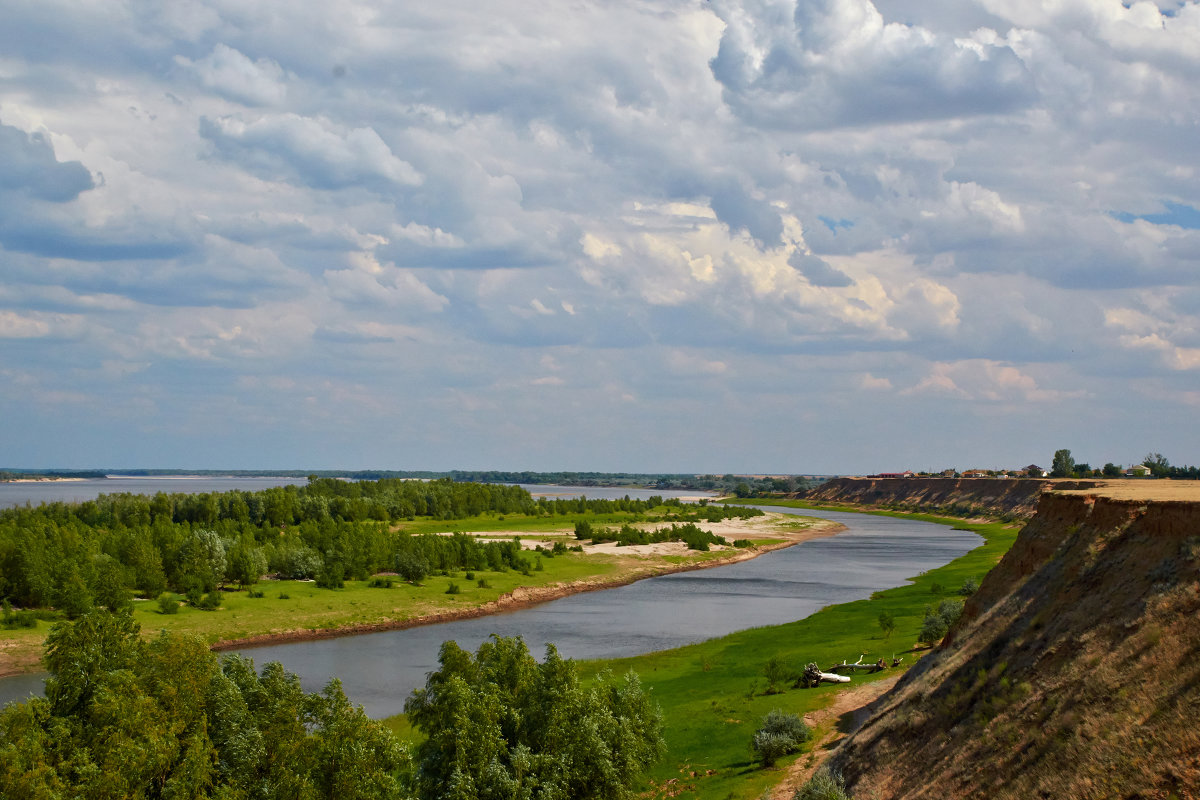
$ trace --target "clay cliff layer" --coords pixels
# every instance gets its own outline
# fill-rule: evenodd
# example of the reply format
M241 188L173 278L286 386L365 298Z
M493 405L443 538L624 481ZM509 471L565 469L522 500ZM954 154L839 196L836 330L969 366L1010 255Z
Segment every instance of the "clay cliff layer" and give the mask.
M876 706L870 719L840 746L833 759L856 797L901 798L1200 798L1200 503L1122 500L1093 495L1048 493L1040 496L1036 514L1011 549L966 604L962 617L939 647L917 665Z
M1094 481L1075 481L999 478L836 478L822 484L804 495L804 499L827 503L844 503L965 516L977 515L1026 519L1032 517L1037 508L1039 498L1046 490L1093 489L1099 484Z

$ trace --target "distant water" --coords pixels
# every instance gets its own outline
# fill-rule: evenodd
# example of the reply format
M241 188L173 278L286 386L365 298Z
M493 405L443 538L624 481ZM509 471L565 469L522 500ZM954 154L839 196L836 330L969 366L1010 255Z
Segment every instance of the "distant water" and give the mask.
M27 482L0 482L0 508L58 502L82 502L95 499L101 494L129 493L151 495L161 492L193 494L236 490L253 491L288 485L302 485L307 482L305 478L285 477L190 476L136 477L115 475L104 479L97 479Z
M306 478L285 477L205 476L169 476L153 477L115 475L105 479L90 479L75 481L0 482L0 508L56 502L81 502L95 499L101 494L129 493L151 495L161 492L194 494L235 490L252 491L281 486L306 484ZM707 494L699 491L660 490L619 487L584 487L522 484L534 497L573 498L583 495L592 499L619 499L627 495L634 499L645 499L652 496L691 498Z

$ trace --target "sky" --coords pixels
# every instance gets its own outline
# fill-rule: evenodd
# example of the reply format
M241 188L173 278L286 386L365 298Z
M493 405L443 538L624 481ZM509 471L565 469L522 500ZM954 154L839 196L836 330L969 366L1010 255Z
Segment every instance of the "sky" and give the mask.
M8 0L0 27L0 467L326 468L572 470L660 472L835 473L1047 465L1060 447L1082 462L1132 464L1153 450L1181 465L1200 458L1200 5L1194 0L639 0L375 2L312 0Z

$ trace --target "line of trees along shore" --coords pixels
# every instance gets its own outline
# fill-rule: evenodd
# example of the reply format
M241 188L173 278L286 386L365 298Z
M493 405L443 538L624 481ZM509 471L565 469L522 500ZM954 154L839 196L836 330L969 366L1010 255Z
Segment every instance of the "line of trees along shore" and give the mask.
M456 520L487 514L548 517L625 512L633 517L664 505L682 518L715 520L746 512L719 506L685 507L676 499L534 499L521 487L453 482L449 478L425 483L392 479L356 482L314 477L307 485L207 494L106 495L83 503L57 503L0 511L0 601L23 608L54 608L74 618L96 605L117 608L128 602L130 588L151 599L168 590L190 595L210 592L223 583L249 585L268 572L289 580L315 578L321 586L337 587L346 579L365 580L377 572L408 568L424 571L465 569L528 570L531 562L512 541L481 542L469 536L411 535L396 529L396 522L419 519Z

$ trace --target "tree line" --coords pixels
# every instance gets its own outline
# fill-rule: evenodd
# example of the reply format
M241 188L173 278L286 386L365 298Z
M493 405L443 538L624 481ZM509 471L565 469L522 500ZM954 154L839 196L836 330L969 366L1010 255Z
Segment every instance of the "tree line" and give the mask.
M73 619L95 605L115 609L128 602L131 589L151 599L168 590L196 598L224 584L252 585L265 573L288 579L316 579L321 586L337 587L346 579L365 580L377 572L411 568L417 570L529 570L530 562L513 542L481 542L466 536L411 535L395 528L394 521L419 519L460 520L487 513L550 516L627 513L633 519L664 506L670 519L720 518L730 513L719 507L686 507L676 499L534 499L520 487L459 483L446 479L422 483L394 479L354 482L314 477L307 485L207 494L105 495L84 503L56 503L0 511L0 601L22 608L55 608Z

